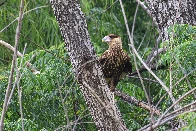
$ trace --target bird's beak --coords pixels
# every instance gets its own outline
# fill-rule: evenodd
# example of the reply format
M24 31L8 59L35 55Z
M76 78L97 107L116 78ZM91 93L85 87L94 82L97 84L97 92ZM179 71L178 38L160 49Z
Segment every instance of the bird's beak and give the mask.
M111 40L112 39L108 36L105 36L102 40L102 42L110 42Z

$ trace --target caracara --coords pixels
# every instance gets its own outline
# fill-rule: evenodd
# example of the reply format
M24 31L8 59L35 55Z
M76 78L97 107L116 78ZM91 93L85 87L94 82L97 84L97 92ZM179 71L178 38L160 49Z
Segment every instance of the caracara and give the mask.
M109 46L108 50L107 50L103 53L99 59L100 63L101 63L103 72L105 77L107 81L111 91L114 92L115 90L115 88L119 81L120 77L124 71L124 73L131 73L132 71L132 65L130 61L130 57L128 55L122 48L122 42L120 36L112 34L110 34L106 36L102 39L102 41L107 43Z

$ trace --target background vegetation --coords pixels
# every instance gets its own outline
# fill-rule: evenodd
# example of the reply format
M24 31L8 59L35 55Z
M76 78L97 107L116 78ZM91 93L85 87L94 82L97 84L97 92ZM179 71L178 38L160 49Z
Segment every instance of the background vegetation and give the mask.
M17 63L23 62L22 67L20 70L22 75L20 82L22 90L22 96L23 112L25 120L25 130L60 130L68 128L66 125L72 125L71 128L77 130L86 130L92 131L96 129L81 93L72 73L72 68L60 33L59 28L48 0L25 0L25 5L24 12L31 11L24 15L19 48L20 53L24 50L25 43L28 43L23 61L20 57ZM171 41L164 42L161 46L167 46L169 50L166 54L162 55L159 63L167 64L172 66L173 83L175 83L186 74L190 74L188 80L184 79L177 84L173 89L174 96L178 98L185 92L196 86L195 80L196 76L194 72L196 68L195 57L196 59L196 35L196 28L188 25L176 25L169 30L172 37ZM121 10L119 3L114 0L81 0L80 3L88 24L88 30L90 34L91 40L94 46L98 56L107 49L107 44L100 42L104 36L111 33L121 35L123 42L123 47L129 54L132 57L128 44L128 40ZM139 8L134 31L134 43L140 55L145 59L149 54L153 47L158 35L156 28L152 21L145 11ZM0 8L0 22L0 39L14 46L15 32L17 24L16 20L10 26L9 24L18 17L20 0L11 0L5 2ZM125 121L126 125L129 130L136 130L147 124L151 118L148 112L136 106L130 105L118 98L116 98L117 103ZM12 53L0 44L0 112L2 108L12 57ZM17 91L15 91L8 110L5 121L5 130L16 131L21 129L20 109L19 108ZM119 83L117 88L130 95L135 97L140 100L147 101L139 79L130 78L126 77ZM158 83L150 81L144 83L152 104L156 104L165 93ZM134 0L124 1L124 5L130 28L131 30L134 15L137 4ZM183 115L179 117L188 120L189 125L181 130L188 130L196 128L196 114L192 113L186 116ZM168 69L155 72L169 87L170 81L170 73ZM167 107L171 105L171 100L165 96L157 107L164 111ZM37 70L38 69L41 73L36 75L31 72L24 64L29 60ZM192 94L180 103L183 105L195 100L194 94ZM146 72L141 75L149 79L154 79ZM158 130L166 130L169 126L165 125ZM5 28L8 24L9 26ZM39 47L44 47L44 49Z

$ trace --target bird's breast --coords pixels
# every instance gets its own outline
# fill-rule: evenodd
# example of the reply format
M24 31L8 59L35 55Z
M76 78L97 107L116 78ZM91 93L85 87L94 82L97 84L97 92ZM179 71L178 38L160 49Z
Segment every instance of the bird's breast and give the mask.
M122 74L123 70L125 67L126 60L126 56L127 54L121 49L113 49L109 51L107 56L105 60L102 64L103 69L102 69L104 74L106 78L111 78L113 76L118 76Z

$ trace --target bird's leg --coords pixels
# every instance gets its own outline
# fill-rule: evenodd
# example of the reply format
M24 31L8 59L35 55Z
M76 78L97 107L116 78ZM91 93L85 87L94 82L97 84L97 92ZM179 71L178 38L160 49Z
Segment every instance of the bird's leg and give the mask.
M119 77L117 76L113 76L110 81L110 91L114 92L117 84L118 84L119 80Z

